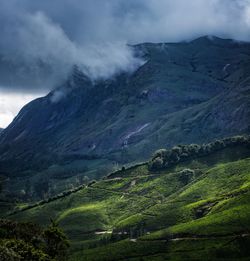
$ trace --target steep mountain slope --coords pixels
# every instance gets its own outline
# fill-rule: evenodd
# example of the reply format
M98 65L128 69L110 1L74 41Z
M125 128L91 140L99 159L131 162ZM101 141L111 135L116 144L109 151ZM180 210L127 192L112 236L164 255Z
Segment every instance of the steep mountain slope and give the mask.
M145 62L135 73L118 75L115 79L92 83L76 67L72 75L66 83L45 97L35 100L23 108L9 127L4 130L0 138L0 171L10 178L6 185L6 193L14 192L18 195L24 190L33 191L31 196L39 196L34 184L43 183L48 183L46 193L52 194L64 189L66 184L76 184L80 178L87 176L93 179L104 175L111 170L126 164L147 159L154 150L162 146L166 147L180 143L205 142L211 139L238 134L249 133L250 99L250 80L249 76L250 66L250 44L215 38L203 37L188 43L154 44L147 43L132 47L144 58Z
M250 256L249 247L250 211L249 207L250 191L250 138L237 137L200 147L192 145L183 148L190 156L176 164L160 169L151 169L147 163L113 173L100 181L50 200L41 202L35 206L26 208L9 217L18 220L34 221L43 224L47 224L50 217L58 221L70 238L72 245L72 260L165 260L171 258L171 260L203 260L204 255L210 260L216 260L220 258L230 258L230 260L247 260ZM171 153L176 153L179 149L174 146Z

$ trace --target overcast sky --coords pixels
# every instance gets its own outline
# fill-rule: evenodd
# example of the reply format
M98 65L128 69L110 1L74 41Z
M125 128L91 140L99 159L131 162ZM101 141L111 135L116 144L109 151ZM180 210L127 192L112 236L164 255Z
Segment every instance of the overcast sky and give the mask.
M141 61L134 57L133 53L126 44L146 42L175 42L183 40L189 40L204 35L215 35L221 37L247 41L250 41L250 0L41 0L0 0L0 97L6 96L11 97L11 93L32 98L47 92L66 78L74 64L78 64L84 72L94 79L111 77L118 72L132 70L139 66ZM11 101L2 98L0 106L11 108ZM3 123L2 108L0 114L0 127Z

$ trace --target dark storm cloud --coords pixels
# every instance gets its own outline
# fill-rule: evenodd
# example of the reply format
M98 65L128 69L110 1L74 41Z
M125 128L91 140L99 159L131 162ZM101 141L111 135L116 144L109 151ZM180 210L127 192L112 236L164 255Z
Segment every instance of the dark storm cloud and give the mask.
M67 77L72 65L77 64L93 79L110 77L119 71L130 71L137 67L141 61L134 57L133 52L127 47L126 43L155 42L169 42L191 39L203 35L214 35L241 40L250 40L250 0L244 0L114 0L45 0L41 1L35 0L1 0L0 5L0 86L17 90L27 90L31 91L48 90Z

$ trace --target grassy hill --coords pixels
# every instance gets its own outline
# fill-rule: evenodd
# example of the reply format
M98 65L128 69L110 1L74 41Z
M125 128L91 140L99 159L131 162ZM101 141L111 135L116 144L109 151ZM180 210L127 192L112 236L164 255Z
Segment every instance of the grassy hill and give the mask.
M166 153L157 152L149 162L115 172L109 175L100 181L92 183L38 204L24 208L9 216L13 219L21 221L33 221L46 226L51 218L55 219L65 231L71 241L71 260L218 260L249 260L250 254L249 248L250 240L250 143L249 137L236 137L202 146L189 145L185 147L186 155L177 158L173 161L173 153L178 152L176 147ZM165 162L172 163L168 165L151 165L156 159Z

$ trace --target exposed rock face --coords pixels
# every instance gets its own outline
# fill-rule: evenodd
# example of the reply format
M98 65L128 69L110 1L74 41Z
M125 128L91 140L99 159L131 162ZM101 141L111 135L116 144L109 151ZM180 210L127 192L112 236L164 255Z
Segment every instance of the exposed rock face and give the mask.
M98 82L94 84L75 68L71 78L62 86L53 91L45 97L34 100L23 108L10 126L1 133L0 140L0 170L12 178L11 182L13 186L17 177L32 177L34 182L45 177L51 180L63 177L73 182L71 177L79 173L94 178L101 176L114 167L138 160L143 160L149 157L153 151L161 147L166 147L181 143L201 143L216 138L250 132L250 44L216 38L210 39L203 37L189 43L165 44L141 44L133 47L144 53L145 64L132 74L122 74L111 80Z

